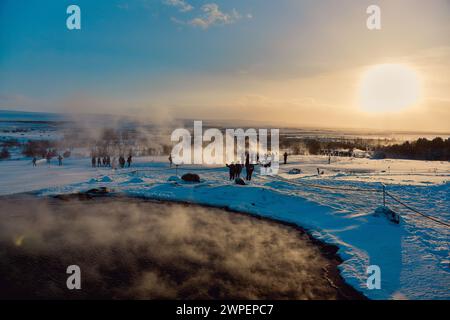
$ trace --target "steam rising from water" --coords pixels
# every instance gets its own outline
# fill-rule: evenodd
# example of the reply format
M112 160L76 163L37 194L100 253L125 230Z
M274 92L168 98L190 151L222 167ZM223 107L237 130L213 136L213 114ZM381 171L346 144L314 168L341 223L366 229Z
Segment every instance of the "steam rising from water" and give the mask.
M312 299L333 299L337 297L335 288L331 287L323 275L323 268L329 263L307 237L295 229L270 222L221 210L194 206L172 205L128 199L108 199L85 201L74 200L38 199L30 197L17 199L1 199L0 245L0 298L26 297L31 298L180 298L199 299L222 298L253 299L273 298ZM66 267L73 264L80 265L82 276L82 290L69 291L66 287Z

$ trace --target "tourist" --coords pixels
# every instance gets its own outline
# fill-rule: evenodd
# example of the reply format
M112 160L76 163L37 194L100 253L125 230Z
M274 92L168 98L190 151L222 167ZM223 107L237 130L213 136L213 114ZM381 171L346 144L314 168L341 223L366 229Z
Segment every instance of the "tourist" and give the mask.
M253 170L254 172L254 165L252 164L248 164L246 167L246 179L247 181L251 181Z

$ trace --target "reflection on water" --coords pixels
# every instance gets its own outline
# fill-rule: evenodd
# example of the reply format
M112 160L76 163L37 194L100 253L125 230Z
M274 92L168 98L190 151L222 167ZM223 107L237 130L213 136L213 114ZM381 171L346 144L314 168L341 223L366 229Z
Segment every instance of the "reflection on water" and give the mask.
M145 299L164 298L213 299L221 298L322 299L332 299L344 297L330 283L330 279L342 286L334 272L335 266L306 235L294 228L255 218L222 210L177 204L158 203L128 198L107 198L81 201L77 200L41 199L26 197L1 199L0 242L0 298L88 298ZM73 264L80 265L82 276L82 290L69 291L66 287L66 267Z

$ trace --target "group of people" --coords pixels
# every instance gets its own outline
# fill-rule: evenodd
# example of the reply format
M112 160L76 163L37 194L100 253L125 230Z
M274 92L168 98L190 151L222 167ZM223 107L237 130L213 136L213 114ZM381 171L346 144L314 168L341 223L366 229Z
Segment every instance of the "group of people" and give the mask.
M92 163L92 167L111 167L111 159L109 155L105 155L107 156L99 157L92 156L91 163Z
M245 164L238 163L226 164L226 165L229 169L229 179L232 180L237 179L235 178L240 178L243 169L245 166L246 172L246 178L244 178L248 181L251 181L253 173L255 168L255 164L251 163L249 153L246 153L245 162ZM256 162L260 164L262 167L267 168L271 167L271 161L266 161L262 163L259 163L259 158L259 154L257 154L257 160ZM286 151L283 155L284 164L287 164L288 153ZM265 159L269 159L272 157L265 157Z
M250 162L249 154L247 152L246 156L245 165L238 163L234 164L234 163L230 164L226 164L226 165L229 169L229 179L232 180L239 178L241 174L244 167L245 167L246 171L246 179L247 181L251 181L252 175L255 168L255 165L251 163Z
M92 156L91 161L92 166L93 168L98 167L110 167L114 169L117 167L117 161L115 157L112 158L108 155L101 157ZM124 157L124 156L121 155L118 160L118 163L120 168L124 168L127 163L128 168L129 166L130 168L132 161L132 156L131 154L127 157L126 161Z
M50 164L51 162L52 157L50 153L47 153L45 157L47 164ZM33 167L36 167L37 165L37 158L35 155L32 159L32 163ZM58 158L58 166L62 166L62 162L63 158L61 155L58 155L57 160Z

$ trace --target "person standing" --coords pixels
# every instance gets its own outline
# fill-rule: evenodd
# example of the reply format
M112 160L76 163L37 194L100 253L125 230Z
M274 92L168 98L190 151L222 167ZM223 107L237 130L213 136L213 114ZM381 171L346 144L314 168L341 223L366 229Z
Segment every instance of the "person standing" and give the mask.
M251 181L253 170L254 172L254 165L252 164L248 164L246 167L246 179L247 181Z
M96 166L96 160L95 156L92 156L91 163L93 168L97 167Z
M288 155L286 151L283 156L284 156L284 164L287 164L287 161Z
M128 167L130 167L132 162L132 155L130 154L127 159L127 163Z
M236 165L235 163L235 178L240 178L241 173L242 171L243 165L241 163L237 163Z
M117 160L115 156L114 156L112 160L111 167L112 165L112 169L116 169L117 167Z
M36 161L37 163L37 158L35 157L33 157L32 161L33 167L36 167L37 166Z
M63 159L61 155L58 155L58 165L61 166L62 166L62 159Z
M229 178L230 180L234 180L235 176L235 166L232 162L230 165L226 164L226 165L229 169Z

